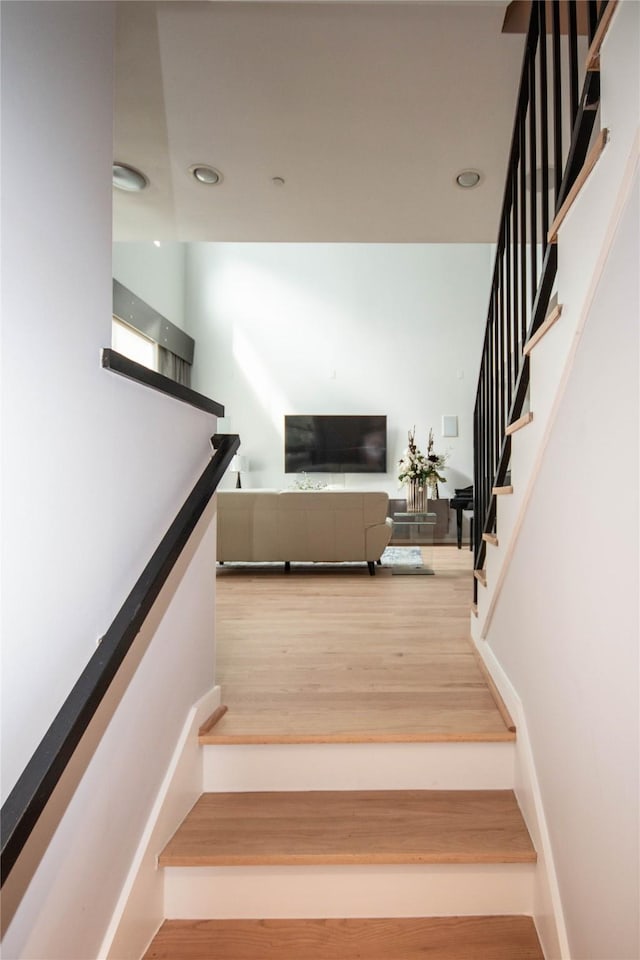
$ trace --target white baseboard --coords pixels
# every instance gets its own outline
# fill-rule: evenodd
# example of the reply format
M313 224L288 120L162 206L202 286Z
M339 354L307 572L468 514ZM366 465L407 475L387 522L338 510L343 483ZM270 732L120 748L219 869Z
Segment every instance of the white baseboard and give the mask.
M538 856L534 885L533 916L546 960L569 960L570 952L559 888L552 853L550 838L543 807L528 730L521 701L518 695L489 645L476 639L476 647L495 683L517 727L515 779L515 793Z
M110 924L104 937L98 956L107 960L139 960L165 917L163 872L157 868L157 856L202 792L202 756L197 737L199 727L220 703L220 687L214 687L190 709L178 739L166 773L142 835Z

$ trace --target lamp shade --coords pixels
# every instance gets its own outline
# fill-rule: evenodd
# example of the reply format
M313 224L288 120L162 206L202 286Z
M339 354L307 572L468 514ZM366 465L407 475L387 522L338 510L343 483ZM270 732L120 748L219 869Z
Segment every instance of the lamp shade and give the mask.
M232 459L230 465L230 470L237 473L242 472L247 470L247 457L240 455L235 455Z

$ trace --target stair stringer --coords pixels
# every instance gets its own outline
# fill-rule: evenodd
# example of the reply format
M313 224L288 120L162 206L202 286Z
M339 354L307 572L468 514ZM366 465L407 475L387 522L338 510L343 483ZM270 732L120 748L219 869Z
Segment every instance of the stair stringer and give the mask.
M538 856L533 882L532 898L533 902L532 911L539 938L546 960L570 960L570 952L559 887L553 857L551 843L525 715L521 700L488 644L477 640L476 647L509 711L517 727L517 736L515 748L514 792Z
M512 437L511 464L512 495L497 497L496 524L499 546L487 544L485 564L487 587L478 586L477 617L469 616L472 638L517 725L515 793L538 853L534 898L534 919L547 960L570 957L568 937L550 840L527 724L520 699L490 647L492 619L500 600L508 569L573 367L577 350L622 216L627 205L640 167L640 130L635 114L626 108L625 92L631 88L622 64L607 61L605 41L602 59L601 127L609 130L609 142L560 229L556 286L562 316L532 350L530 358L530 406L534 420ZM615 20L610 33L615 33Z
M492 618L499 602L509 565L563 397L571 375L574 359L621 217L625 210L640 170L640 131L637 127L630 149L623 163L604 229L597 231L597 250L590 244L591 260L585 263L585 247L577 241L589 233L589 193L582 194L576 203L585 202L582 211L578 206L574 218L569 214L560 239L566 253L560 259L558 278L559 301L563 303L563 291L572 290L572 303L580 302L579 308L564 306L562 317L533 351L531 357L531 399L534 418L527 428L513 436L511 469L514 494L497 498L498 547L487 546L487 588L478 589L478 618L470 617L472 638L517 725L515 792L538 854L534 896L534 917L542 946L548 959L570 957L568 939L548 829L525 716L520 699L490 647ZM610 165L596 168L605 183L612 178L616 160L620 162L619 154ZM556 336L564 326L564 338ZM576 297L576 289L583 293L582 299ZM596 210L602 211L601 197Z
M589 312L637 171L640 151L640 130L632 110L625 110L625 84L630 82L616 63L607 71L607 43L605 39L602 56L601 128L609 130L608 143L562 225L558 240L558 269L556 284L558 302L562 307L562 315L533 349L530 356L530 405L533 420L512 436L511 445L511 472L513 491L511 495L497 498L496 523L499 546L487 544L485 564L487 587L478 586L478 617L471 616L471 634L475 641L487 638L509 565L572 369L575 357ZM611 28L612 34L619 16L618 12Z
M164 904L164 876L157 866L157 855L196 801L202 792L202 752L197 740L199 727L220 703L221 692L219 686L215 686L190 709L180 733L162 785L151 810L110 924L105 934L98 956L107 960L139 960L165 917Z

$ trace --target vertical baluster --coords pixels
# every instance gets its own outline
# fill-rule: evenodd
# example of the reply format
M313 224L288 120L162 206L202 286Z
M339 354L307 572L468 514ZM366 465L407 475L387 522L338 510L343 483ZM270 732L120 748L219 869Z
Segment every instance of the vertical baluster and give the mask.
M554 213L557 209L563 170L562 147L562 76L561 53L560 24L560 7L559 0L552 4L552 34L553 56L553 105L554 127L554 142L555 196Z
M508 412L511 404L512 388L512 369L511 358L513 313L512 290L512 271L511 230L512 220L514 211L513 204L512 170L508 172L509 194L509 210L505 227L506 282L505 352L506 374L505 372L506 386L504 426L506 428Z
M475 566L476 549L475 534L475 528L478 524L478 518L479 514L478 505L479 475L480 425L480 408L481 378L479 381L474 411L473 426L473 449L474 453L473 462L473 500L474 534L473 544L474 566ZM474 602L476 599L476 594L475 583L478 581L474 581Z
M597 28L598 20L598 4L597 0L588 0L588 41L591 45Z
M479 449L479 479L478 488L479 506L478 523L482 524L482 513L484 509L483 502L484 492L484 484L483 480L484 474L484 454L486 438L486 414L485 391L485 382L486 354L482 361L481 380L481 414L480 418L481 430L481 435Z
M488 407L488 386L487 381L488 359L488 352L486 352L483 359L482 392L482 426L483 432L481 448L482 458L481 463L480 510L478 518L478 524L476 532L476 547L479 549L486 511L486 485L487 463L488 425L489 424ZM488 339L485 347L488 349Z
M538 274L537 263L537 148L536 123L537 119L535 51L530 55L529 66L529 160L530 169L529 173L530 181L529 210L530 244L530 303L532 307L537 287L537 280ZM533 12L534 17L540 9L540 3L536 1Z
M526 338L527 322L527 285L526 246L527 230L526 183L526 132L525 115L523 114L520 123L520 319L519 344L517 354L519 367L522 350Z
M539 45L540 109L540 155L541 177L541 230L542 252L543 259L547 244L547 238L549 223L549 161L548 138L548 75L547 52L546 6L544 2L539 5Z
M495 298L493 335L493 350L494 366L493 377L494 383L493 396L494 400L493 423L493 438L491 472L490 477L492 481L494 475L496 459L495 451L499 440L499 380L500 376L499 363L499 341L500 319L499 311L500 289L499 283L500 273L498 260L498 267ZM500 249L498 246L498 254Z
M485 375L486 381L486 428L485 451L485 467L483 480L484 484L483 499L483 512L481 518L481 523L480 540L483 532L488 506L488 479L490 471L490 453L492 440L491 435L492 414L491 369L491 339L489 335L487 343L487 362Z
M502 263L502 281L503 285L502 298L503 305L502 328L502 349L501 362L502 368L501 391L501 409L502 413L499 450L501 450L504 433L507 425L508 407L508 377L507 354L507 333L509 321L510 309L509 299L510 293L509 271L510 267L510 251L506 240L511 209L507 207L505 223L505 239Z
M506 240L511 209L507 208L504 230L505 234L505 240L502 261L502 299L503 307L501 331L502 340L501 353L501 420L500 439L498 447L498 461L507 424L508 410L508 377L507 354L507 334L510 310L509 299L510 288L509 279L510 252Z
M491 473L491 462L493 458L493 436L494 414L493 390L494 380L493 349L493 333L495 326L495 313L496 295L495 282L491 292L491 307L489 313L489 335L487 345L489 353L487 367L487 483ZM486 518L486 514L482 519L483 526ZM485 511L487 507L487 502L485 502Z
M571 127L573 129L578 110L579 99L578 98L578 45L577 22L577 7L576 0L568 0L568 11L569 69L570 93Z
M502 242L500 242L497 251L497 278L496 331L495 337L496 345L496 435L498 439L502 434L502 409L503 369L503 338L502 334L504 319L503 286L504 280L502 266ZM503 228L501 228L501 239L502 241Z
M514 167L512 181L513 203L514 213L512 247L513 279L513 310L512 361L513 365L512 374L512 390L517 376L517 364L516 360L518 336L520 325L519 320L520 300L519 296L520 288L518 247L520 210L518 188L518 174L520 159L518 154Z
M490 425L491 424L490 407L490 339L487 335L487 350L485 368L485 430L484 453L483 486L482 512L480 518L480 528L478 532L478 546L480 547L487 509L487 478L489 470L489 465Z
M490 462L490 468L488 478L488 483L489 487L487 499L487 507L489 502L489 493L494 470L496 440L498 428L498 367L497 344L497 335L499 322L498 311L498 287L497 282L494 295L493 324L491 334L491 364L492 404Z

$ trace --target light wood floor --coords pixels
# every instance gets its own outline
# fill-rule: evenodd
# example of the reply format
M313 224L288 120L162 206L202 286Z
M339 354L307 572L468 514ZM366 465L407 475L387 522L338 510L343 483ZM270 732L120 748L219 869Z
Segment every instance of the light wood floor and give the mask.
M143 960L253 960L257 958L275 960L414 960L528 960L544 960L532 920L528 916L488 917L411 918L383 919L175 921L165 922Z
M285 573L278 566L254 573L247 568L219 568L217 578L217 677L228 712L200 741L210 743L247 743L408 741L496 741L513 739L486 683L469 639L469 617L472 583L472 554L449 546L433 548L435 576L395 576L380 567L372 578L364 566Z

